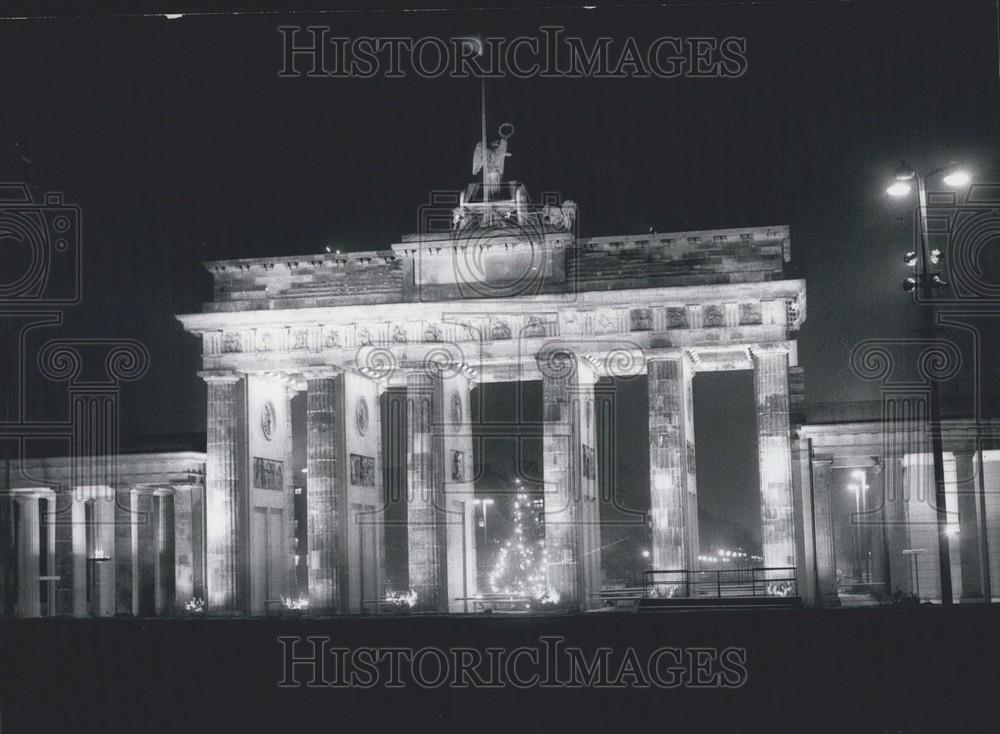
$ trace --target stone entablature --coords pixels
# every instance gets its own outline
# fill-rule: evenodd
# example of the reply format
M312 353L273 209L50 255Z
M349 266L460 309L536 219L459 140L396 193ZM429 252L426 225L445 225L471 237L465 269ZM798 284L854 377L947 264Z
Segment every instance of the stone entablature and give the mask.
M923 421L898 421L893 424L887 421L874 420L829 424L818 424L812 423L801 426L799 436L810 440L813 454L841 457L854 457L918 455L929 451L930 436ZM944 419L941 425L941 433L946 452L974 451L978 440L983 450L1000 449L1000 420L988 419L980 420L977 432L976 422L971 419ZM920 443L921 437L926 445Z
M782 268L790 256L789 229L782 226L586 238L575 238L572 233L544 228L535 231L512 225L485 229L411 235L386 250L341 254L326 253L289 257L216 261L205 264L214 277L214 302L205 305L206 311L249 310L264 302L267 308L297 308L519 296L628 289L764 282L783 279Z
M122 454L106 460L115 464L115 478L118 486L186 486L204 483L204 471L205 453L194 451L151 452L150 453ZM65 456L32 458L11 462L12 486L23 486L35 484L40 486L74 488L74 459Z
M204 368L246 371L289 369L333 364L360 365L366 362L365 352L388 347L394 352L421 355L429 350L452 349L467 363L495 359L529 359L551 339L577 351L640 351L648 356L656 351L699 348L706 353L736 351L747 359L745 346L790 342L805 317L805 283L800 280L721 286L598 292L510 299L487 299L408 304L376 304L363 306L192 314L180 317L187 329L202 335ZM705 368L712 369L713 359L708 358Z

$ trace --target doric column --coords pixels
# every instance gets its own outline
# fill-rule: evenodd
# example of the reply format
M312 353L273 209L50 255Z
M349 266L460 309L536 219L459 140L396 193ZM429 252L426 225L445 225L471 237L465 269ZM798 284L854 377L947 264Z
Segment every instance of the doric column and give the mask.
M788 353L784 350L755 350L753 354L755 394L757 409L757 423L764 565L768 567L780 567L795 566L795 536L791 474L788 375Z
M580 486L578 508L576 520L579 528L577 553L580 563L578 576L581 590L580 599L585 609L600 607L602 603L598 595L601 585L600 491L599 486L600 466L597 439L597 407L595 397L595 384L598 378L586 362L578 362L577 381L574 390L577 396L574 406L575 435L574 450L577 454L579 471L573 475L579 478Z
M158 517L153 490L147 488L133 489L132 496L134 516L135 560L133 575L135 584L136 612L137 616L154 616L156 611L159 550L157 533Z
M115 593L114 608L115 614L136 615L135 548L135 514L133 494L130 487L126 486L115 487L114 532L114 589Z
M868 546L871 556L871 578L873 583L882 585L883 592L892 593L892 583L888 544L888 524L890 507L886 490L886 479L883 465L878 463L866 470L866 480L869 488L868 511L862 521L866 527L868 539Z
M983 574L984 564L980 554L980 533L982 521L978 491L978 470L975 452L970 450L955 452L957 493L959 520L959 546L961 570L961 589L960 603L980 603L984 602L983 587Z
M692 407L690 367L682 356L670 358L657 358L648 362L650 498L650 510L652 537L652 567L658 570L696 569L698 557L696 499L694 503L688 498L694 491L694 467L689 465L694 460L693 435L688 436L688 414Z
M157 614L171 613L175 611L177 598L176 577L174 503L174 489L161 489L156 491L154 499L155 517L155 534L156 554L155 563L156 577L155 588L156 592L155 607Z
M201 492L201 485L175 485L173 499L173 539L175 576L174 581L175 603L182 606L196 596L201 597L204 592L202 588L201 557L203 551L200 541L201 534L195 508L196 497Z
M15 496L19 512L18 525L18 617L40 617L40 588L39 584L40 558L39 497L32 493L26 493Z
M6 484L0 494L0 615L11 616L15 613L15 606L17 598L16 588L17 560L17 550L14 544L15 532L14 507L15 503L14 494Z
M408 443L407 448L407 479L408 495L407 510L409 585L417 594L417 604L422 608L443 611L448 610L445 506L442 458L443 446L439 435L435 437L435 425L441 425L442 407L442 381L425 370L408 371L406 378Z
M240 490L245 469L240 465L245 457L245 439L241 412L244 408L243 381L236 374L201 373L207 384L207 442L206 483L207 605L210 612L234 612L240 610L242 591L239 579L239 554L241 543L241 503Z
M835 544L832 502L832 459L825 457L814 457L812 461L813 511L815 534L817 589L820 605L825 606L840 606L837 585Z
M101 488L93 499L93 547L86 550L89 557L105 559L107 560L91 562L94 575L92 590L92 610L95 616L111 616L115 613L116 601L116 569L118 564L116 551L117 515L115 494L107 488Z
M890 593L902 592L907 594L913 592L912 575L912 562L909 555L902 552L910 548L909 539L906 496L904 490L903 462L899 456L886 456L883 461L883 484L885 495L886 521L887 559Z
M308 600L308 586L301 588L298 582L296 555L299 551L296 548L295 478L294 473L295 456L292 411L292 402L300 390L290 383L286 387L283 410L285 417L283 430L286 437L283 467L283 481L285 504L283 515L284 521L284 542L286 546L286 557L285 570L289 597ZM303 528L302 533L307 532L307 528ZM308 525L308 515L305 523Z
M544 517L550 586L558 593L562 601L581 604L585 609L594 606L597 600L594 596L600 585L600 567L599 516L597 504L597 478L596 423L593 387L596 378L588 364L571 353L556 350L538 357L543 379L543 405Z
M806 439L797 439L792 442L793 488L794 492L796 525L797 591L804 605L813 606L817 604L816 555L816 541L814 529L814 520L811 457L811 442Z
M341 560L346 508L342 449L344 424L344 379L342 374L326 371L307 375L307 479L308 579L310 610L317 613L329 613L343 610L343 580L341 572Z
M54 567L58 580L49 587L55 590L55 614L67 616L85 616L87 612L86 504L83 496L90 488L70 488L54 493L55 514L48 518L55 532L54 545L55 550Z
M40 568L43 584L40 592L45 600L45 615L49 617L55 616L57 606L56 602L58 578L59 574L56 565L56 555L55 551L57 526L55 496L54 492L46 492L41 499L40 510L42 521L41 529L42 533L40 540L43 551L43 560Z

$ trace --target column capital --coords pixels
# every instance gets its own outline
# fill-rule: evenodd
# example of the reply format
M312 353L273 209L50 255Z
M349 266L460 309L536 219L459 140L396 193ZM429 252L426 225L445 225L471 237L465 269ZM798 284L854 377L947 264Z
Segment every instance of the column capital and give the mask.
M344 374L344 369L333 365L322 365L320 366L313 366L304 368L298 371L305 380L332 379Z
M172 493L185 492L190 492L201 488L202 484L191 482L171 484Z
M675 350L666 350L660 351L646 358L647 364L653 362L676 361L682 360L686 356L692 359L691 355L685 355L686 350L677 349Z
M53 497L55 493L53 489L49 487L27 487L21 488L15 487L4 492L12 495L14 500L34 500Z
M201 370L196 374L209 384L230 384L238 382L243 376L242 374L231 370Z
M763 356L779 356L784 355L790 357L791 350L787 344L782 343L780 344L752 345L748 347L751 357L755 358Z

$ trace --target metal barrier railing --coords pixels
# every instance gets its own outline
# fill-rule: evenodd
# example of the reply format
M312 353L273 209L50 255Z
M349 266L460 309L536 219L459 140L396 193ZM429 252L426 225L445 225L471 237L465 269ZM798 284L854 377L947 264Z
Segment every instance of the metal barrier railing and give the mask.
M643 572L643 597L692 598L702 597L717 598L746 596L783 597L798 596L796 567L764 567L700 570L683 569L669 570L650 569Z

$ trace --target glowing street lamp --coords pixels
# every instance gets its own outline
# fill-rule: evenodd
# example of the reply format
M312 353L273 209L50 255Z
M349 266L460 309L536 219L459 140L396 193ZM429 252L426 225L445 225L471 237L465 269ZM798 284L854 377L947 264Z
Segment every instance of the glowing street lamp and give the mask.
M963 169L958 169L944 176L942 180L947 186L959 188L967 186L971 183L971 174L967 171Z
M912 189L911 185L905 181L894 181L885 191L890 195L896 197L901 197L909 194Z
M935 316L931 304L935 290L947 285L939 272L930 273L928 265L937 265L941 258L940 250L929 250L926 179L940 177L942 184L954 188L968 186L973 178L969 171L953 165L935 169L923 175L903 160L895 170L893 180L886 190L888 194L897 198L907 196L916 183L919 220L918 245L911 265L910 252L903 258L908 266L915 266L915 273L904 280L903 287L906 292L917 291L918 301L927 305L923 312L925 336L931 341L935 341ZM939 537L938 541L940 585L943 605L952 605L951 567L949 545L945 538L949 531L945 499L945 486L942 437L939 429L941 418L939 386L933 371L929 376L929 416L935 488L935 500Z

